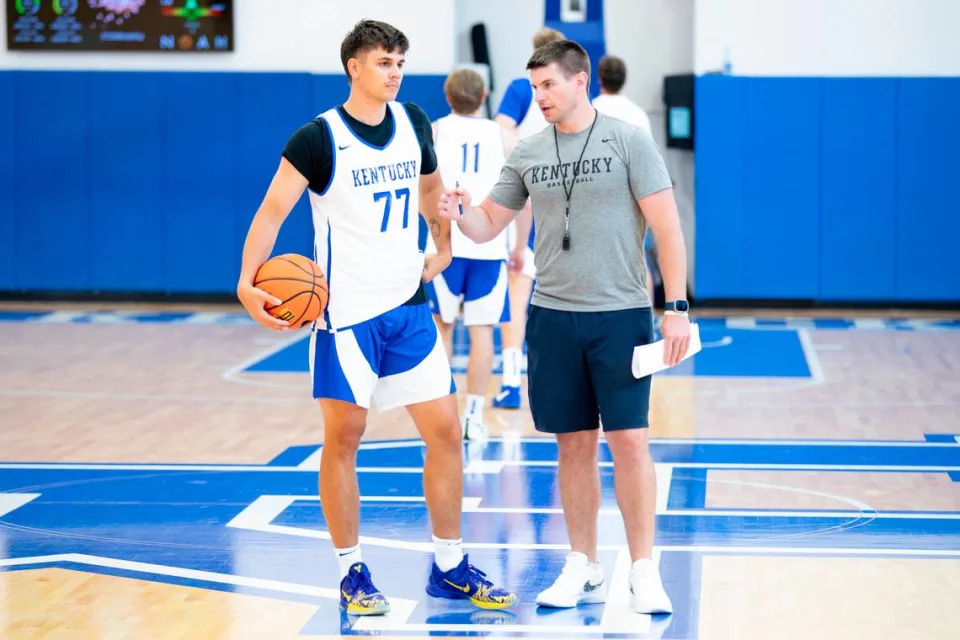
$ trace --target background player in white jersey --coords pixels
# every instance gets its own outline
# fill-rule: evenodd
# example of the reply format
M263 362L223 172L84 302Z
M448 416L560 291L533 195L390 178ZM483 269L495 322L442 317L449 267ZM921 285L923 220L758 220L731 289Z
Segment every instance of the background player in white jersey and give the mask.
M531 228L531 233L525 233L525 228L518 217L517 223L510 226L511 242L510 300L511 304L511 321L501 325L502 338L503 372L501 389L492 404L497 408L518 409L521 403L520 383L527 312L533 281L536 276L533 252L534 235ZM505 91L495 119L507 131L515 135L518 140L540 132L548 125L536 103L529 78L525 75L514 79ZM565 35L555 29L543 27L535 35L533 40L534 50L548 43L563 40ZM529 202L522 217L530 217Z
M470 346L467 376L467 404L461 423L465 439L482 440L488 435L482 418L494 355L493 326L509 320L507 255L508 250L506 230L486 243L478 244L466 237L454 226L451 233L453 259L450 265L427 285L427 294L451 358L453 325L462 305L464 323L469 332ZM483 78L473 70L457 69L448 76L443 89L453 112L434 123L434 139L439 166L447 188L456 188L457 183L472 192L485 194L497 180L506 157L512 149L508 134L496 122L483 118L480 113L486 97Z
M386 23L364 20L357 24L341 44L341 59L350 83L349 100L300 128L288 141L278 169L248 232L237 294L252 317L271 329L285 326L264 312L265 302L278 303L252 284L256 271L272 252L280 225L308 186L315 230L316 261L325 269L329 288L329 303L311 338L311 371L314 397L319 399L325 426L320 475L320 492L323 511L340 567L341 607L353 615L384 614L390 605L375 585L358 546L359 493L355 460L371 402L381 410L406 405L427 447L422 480L434 534L435 560L426 590L432 596L468 600L483 608L506 608L517 597L495 586L467 561L460 537L462 490L461 436L449 362L428 309L422 286L450 263L449 226L437 216L437 203L444 186L437 169L427 115L414 103L396 103L408 41L402 32ZM417 207L425 213L438 253L424 258L418 247Z
M592 100L592 105L597 111L626 122L643 130L652 136L652 130L649 117L643 109L629 98L621 93L627 77L626 65L620 57L605 55L600 60L597 68L600 84L600 94Z

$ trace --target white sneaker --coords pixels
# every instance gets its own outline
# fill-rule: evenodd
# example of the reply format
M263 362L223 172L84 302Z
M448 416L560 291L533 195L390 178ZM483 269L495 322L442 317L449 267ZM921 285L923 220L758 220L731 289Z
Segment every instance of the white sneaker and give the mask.
M486 428L481 420L465 414L461 421L461 427L464 440L477 441L485 441L488 437L488 433Z
M642 614L673 613L673 605L662 584L658 568L650 559L643 559L635 562L631 570L629 579L632 605L635 611Z
M541 606L559 608L571 608L580 603L599 603L605 601L607 589L604 578L602 569L598 563L591 564L585 554L577 552L571 552L567 556L563 570L552 586L540 593L536 599L536 603Z

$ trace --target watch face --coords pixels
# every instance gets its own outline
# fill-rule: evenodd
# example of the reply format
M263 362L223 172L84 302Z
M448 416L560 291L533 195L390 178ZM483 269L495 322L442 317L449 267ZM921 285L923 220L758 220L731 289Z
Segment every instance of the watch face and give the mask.
M682 312L689 312L689 303L685 300L678 300L672 303L673 311Z

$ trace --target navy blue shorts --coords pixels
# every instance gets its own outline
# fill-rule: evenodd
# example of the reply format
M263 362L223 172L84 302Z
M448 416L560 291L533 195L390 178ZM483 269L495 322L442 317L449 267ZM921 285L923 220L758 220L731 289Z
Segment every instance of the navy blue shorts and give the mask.
M605 431L647 427L651 378L634 379L631 369L633 348L653 341L653 322L650 307L604 312L579 312L559 311L531 305L527 321L528 369L529 400L535 427L540 432L565 433L599 428L601 421Z

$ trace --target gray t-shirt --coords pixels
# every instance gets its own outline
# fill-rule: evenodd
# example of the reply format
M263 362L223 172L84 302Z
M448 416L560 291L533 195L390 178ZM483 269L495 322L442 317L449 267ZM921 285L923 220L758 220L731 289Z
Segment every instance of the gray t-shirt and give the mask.
M500 179L488 195L494 202L509 209L520 210L530 195L536 230L534 248L537 280L532 303L545 308L572 311L608 311L651 306L651 298L646 286L643 247L646 224L637 200L672 186L660 152L649 134L623 121L599 113L581 162L577 162L588 136L589 128L575 134L556 133L562 163L558 163L553 126L520 141L502 169ZM563 184L565 178L567 191L574 176L576 180L570 201L570 249L562 250L567 202Z

